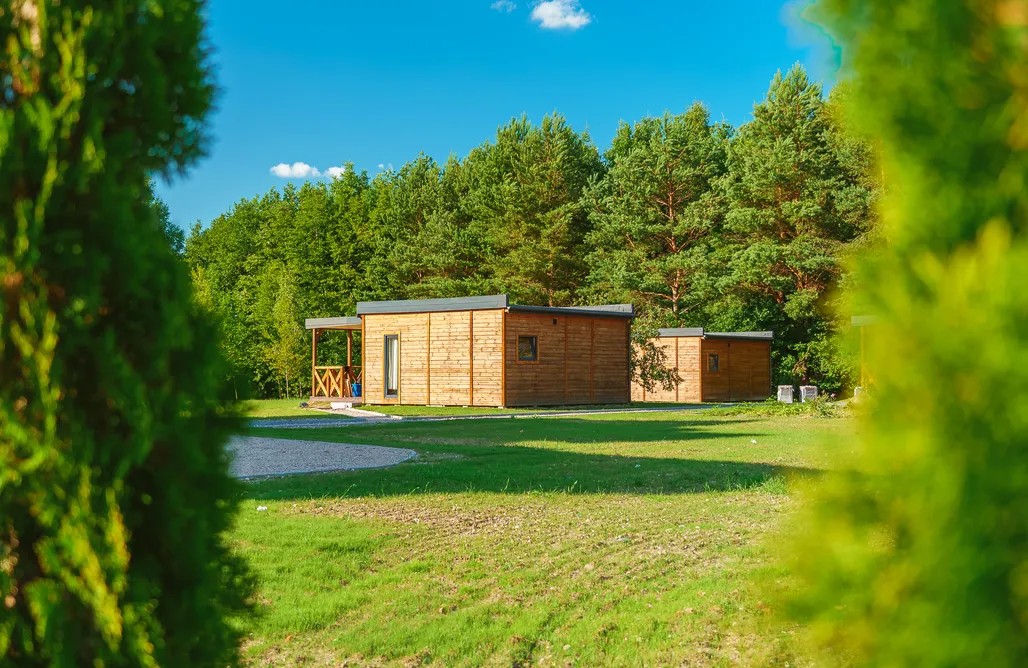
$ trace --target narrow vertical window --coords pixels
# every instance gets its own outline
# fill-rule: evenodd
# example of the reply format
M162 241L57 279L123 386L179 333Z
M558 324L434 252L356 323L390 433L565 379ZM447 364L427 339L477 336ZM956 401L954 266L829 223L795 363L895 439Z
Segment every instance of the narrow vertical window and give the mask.
M708 354L708 372L719 372L719 356L716 354Z
M399 346L398 335L386 335L384 339L384 367L385 389L384 396L387 398L394 398L398 397L399 380Z

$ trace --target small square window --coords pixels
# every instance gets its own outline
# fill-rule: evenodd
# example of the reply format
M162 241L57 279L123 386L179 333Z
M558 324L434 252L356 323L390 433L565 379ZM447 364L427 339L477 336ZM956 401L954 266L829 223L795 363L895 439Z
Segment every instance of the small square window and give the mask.
M518 335L517 340L517 360L523 362L532 362L537 361L538 357L537 344L537 336Z
M708 354L708 372L719 372L719 358L718 354Z

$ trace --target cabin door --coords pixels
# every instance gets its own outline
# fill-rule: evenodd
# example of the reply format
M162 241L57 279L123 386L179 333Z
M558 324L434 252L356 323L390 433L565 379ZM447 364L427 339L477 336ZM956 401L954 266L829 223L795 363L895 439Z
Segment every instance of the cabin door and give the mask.
M388 399L397 399L399 395L399 335L386 335L384 345L384 397Z

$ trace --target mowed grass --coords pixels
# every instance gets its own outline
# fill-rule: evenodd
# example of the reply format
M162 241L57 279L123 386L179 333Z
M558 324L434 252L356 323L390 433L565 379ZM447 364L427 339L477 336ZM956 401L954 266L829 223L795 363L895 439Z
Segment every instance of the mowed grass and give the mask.
M561 412L603 410L630 408L655 408L680 406L680 404L654 403L634 403L619 405L571 406L557 406L518 408L503 408L447 406L379 405L356 406L361 409L391 415L408 417L437 416L441 417L458 416L519 414L543 412ZM311 417L339 417L326 412L299 407L301 399L262 399L245 401L242 405L243 413L250 418Z
M250 400L242 402L241 407L245 416L249 418L310 417L339 417L332 414L300 407L301 399L262 399L260 400Z
M779 575L769 564L765 541L791 507L788 478L816 474L850 451L853 426L849 419L713 417L691 412L396 424L349 429L251 430L264 436L401 446L418 450L418 460L385 469L269 479L251 483L233 538L236 548L248 557L259 577L258 616L239 621L247 629L246 657L256 664L444 665L610 664L615 665L747 665L792 660L792 636L767 622L768 604L755 582Z

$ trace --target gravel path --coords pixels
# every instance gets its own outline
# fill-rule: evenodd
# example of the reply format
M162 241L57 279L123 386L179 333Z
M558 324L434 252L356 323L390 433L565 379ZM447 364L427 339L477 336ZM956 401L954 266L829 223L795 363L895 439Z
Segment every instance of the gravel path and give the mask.
M300 441L258 437L236 436L231 438L227 446L234 456L230 471L233 476L241 478L382 467L394 465L415 457L416 453L410 449L313 441Z

